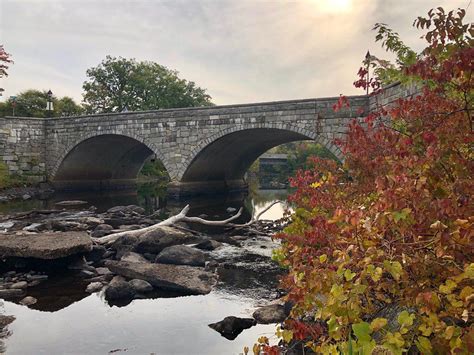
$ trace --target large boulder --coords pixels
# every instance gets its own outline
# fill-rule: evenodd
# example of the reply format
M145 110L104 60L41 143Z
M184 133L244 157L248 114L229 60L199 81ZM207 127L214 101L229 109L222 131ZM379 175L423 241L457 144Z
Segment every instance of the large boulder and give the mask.
M208 326L213 329L220 333L221 335L230 340L234 340L244 329L247 329L255 325L256 323L255 319L251 318L240 318L232 316L227 316L222 321L210 324Z
M54 259L61 258L80 253L89 253L92 249L92 243L90 238L86 232L58 232L60 233L46 232L48 233L28 234L0 234L0 258L15 257L49 259Z
M191 247L186 245L175 245L166 248L161 251L156 258L155 262L157 263L181 265L200 266L205 267L205 254L200 250Z
M130 279L139 279L147 281L153 286L165 290L181 292L187 294L206 294L210 292L218 277L214 274L207 272L202 268L180 265L141 263L132 263L121 261L107 261L106 265L112 272Z
M266 324L277 323L281 322L285 320L288 314L287 314L283 305L275 304L274 305L270 305L262 307L256 310L252 315L259 324Z
M197 238L191 234L183 232L175 228L164 226L163 227L159 227L140 236L134 246L134 251L141 253L146 253L157 254L167 247L174 245L187 244L192 243L197 241Z
M129 283L132 287L137 293L145 293L149 292L153 290L153 286L148 282L144 280L136 279L132 279L134 280L130 280Z

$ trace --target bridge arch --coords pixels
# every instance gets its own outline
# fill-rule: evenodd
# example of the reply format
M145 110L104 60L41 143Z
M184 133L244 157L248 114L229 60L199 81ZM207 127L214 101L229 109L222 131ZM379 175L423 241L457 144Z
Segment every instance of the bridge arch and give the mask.
M192 150L179 175L179 180L183 183L222 181L233 182L242 181L244 174L255 160L266 151L281 144L303 140L311 140L321 144L331 151L338 158L342 157L341 151L327 138L313 131L287 123L268 124L262 123L255 123L223 129L204 140Z
M129 182L136 178L147 158L153 155L162 161L167 169L166 159L154 144L138 137L117 133L108 133L100 134L96 132L81 136L81 138L69 144L58 159L50 174L55 185L84 185L88 187L95 184L102 188L104 183L110 185Z

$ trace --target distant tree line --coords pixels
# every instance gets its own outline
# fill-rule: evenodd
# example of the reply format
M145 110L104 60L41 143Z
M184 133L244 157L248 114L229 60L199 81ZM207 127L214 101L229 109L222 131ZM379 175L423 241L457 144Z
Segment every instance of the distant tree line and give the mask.
M197 86L194 82L181 79L178 72L151 61L140 61L118 57L107 56L98 66L88 69L86 73L87 79L83 84L83 102L79 104L69 97L52 97L53 111L46 110L48 99L47 91L32 89L21 92L0 103L0 117L10 116L35 117L60 117L99 113L150 110L169 108L205 106L212 105L211 98L204 89ZM0 59L5 59L0 66L0 76L6 76L7 63L13 62L0 45Z

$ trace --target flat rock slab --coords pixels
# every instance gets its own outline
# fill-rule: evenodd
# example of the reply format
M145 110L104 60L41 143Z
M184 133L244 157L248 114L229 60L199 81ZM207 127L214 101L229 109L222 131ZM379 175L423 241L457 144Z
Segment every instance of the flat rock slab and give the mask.
M48 259L48 260L60 258L80 253L86 253L92 250L92 242L89 236L86 232L74 232L69 232L28 234L0 234L0 258L13 257Z
M113 272L129 279L138 279L147 281L155 287L166 290L182 292L188 294L208 294L217 281L217 275L206 271L203 268L180 265L143 263L135 263L120 261L107 261L106 266Z

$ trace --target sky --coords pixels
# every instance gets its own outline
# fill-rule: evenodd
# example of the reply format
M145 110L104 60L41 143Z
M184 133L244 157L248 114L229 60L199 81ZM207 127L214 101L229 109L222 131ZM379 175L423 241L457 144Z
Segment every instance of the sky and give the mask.
M162 1L140 0L0 0L0 42L15 61L8 70L9 77L0 79L0 86L5 89L2 100L28 89L52 90L56 96L69 96L78 101L82 101L82 85L86 78L86 70L99 64L107 55L153 61L178 71L182 78L189 80L206 89L215 104L231 104L361 94L361 89L355 89L352 84L367 50L378 56L390 58L374 39L373 25L378 22L386 23L399 33L404 42L414 49L421 49L424 45L420 32L412 27L413 19L435 7L442 6L446 9L468 8L467 20L473 22L473 5L467 0L300 0L294 1L272 0L188 0Z

